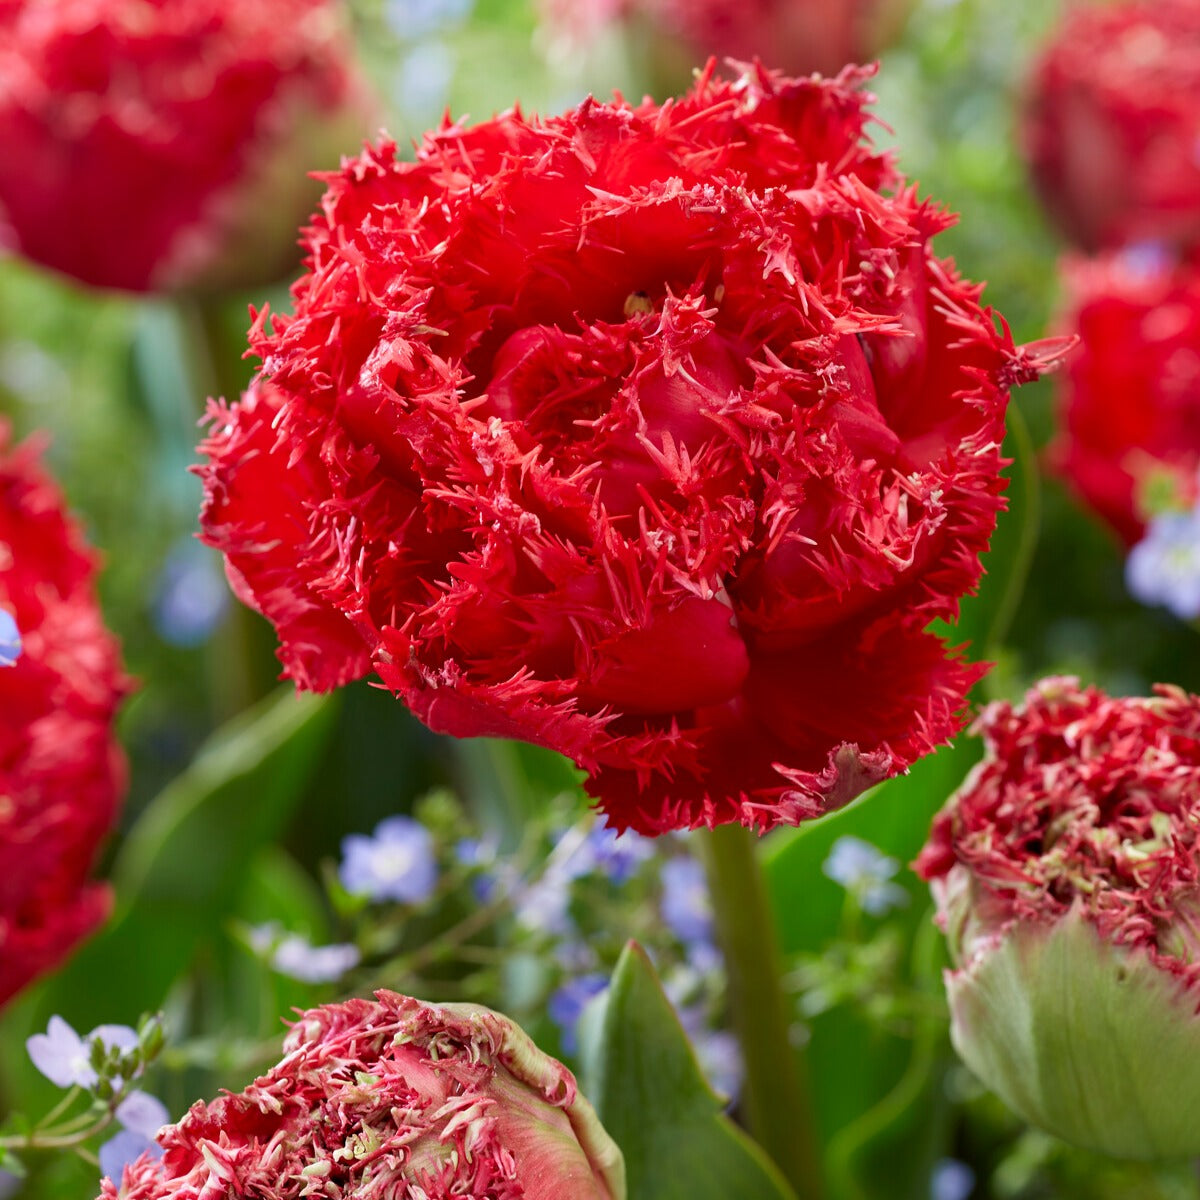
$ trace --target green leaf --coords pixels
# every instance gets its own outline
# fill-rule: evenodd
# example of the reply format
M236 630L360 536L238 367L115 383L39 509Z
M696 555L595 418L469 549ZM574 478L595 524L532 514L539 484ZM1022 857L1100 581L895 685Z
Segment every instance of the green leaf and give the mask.
M722 1102L705 1081L690 1044L644 950L631 941L617 964L603 1014L598 1042L589 1049L588 1092L606 1129L623 1150L631 1200L728 1200L731 1196L754 1200L796 1200L793 1192L761 1149L722 1112Z
M172 982L188 968L202 945L225 936L224 925L243 895L248 872L260 849L278 838L304 792L312 769L334 724L336 701L331 697L297 697L290 689L267 699L221 729L201 751L191 766L152 801L127 837L113 869L117 901L115 916L102 934L83 947L43 997L45 1011L61 1013L84 1029L100 1021L122 1021L159 1008Z

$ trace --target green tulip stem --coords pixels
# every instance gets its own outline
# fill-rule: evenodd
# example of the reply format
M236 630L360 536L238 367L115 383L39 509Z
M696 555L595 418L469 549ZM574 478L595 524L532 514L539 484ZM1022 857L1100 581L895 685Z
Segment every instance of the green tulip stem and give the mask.
M802 1056L791 1040L788 1005L782 989L777 937L753 832L732 824L704 833L707 871L718 936L725 958L732 1023L741 1045L745 1066L745 1081L741 1096L741 1109L747 1128L787 1178L801 1200L819 1200L823 1193L822 1175Z

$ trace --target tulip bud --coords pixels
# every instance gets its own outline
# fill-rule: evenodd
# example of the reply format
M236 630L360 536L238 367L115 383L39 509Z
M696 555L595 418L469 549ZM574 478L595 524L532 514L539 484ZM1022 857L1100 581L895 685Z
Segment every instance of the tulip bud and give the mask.
M1200 698L1163 685L1148 699L1113 699L1066 678L1045 680L1030 692L1022 709L1001 702L986 709L976 726L985 737L986 757L935 820L931 836L915 865L932 886L954 966L946 975L954 1045L968 1066L1022 1116L1071 1143L1119 1157L1163 1160L1200 1154L1200 959L1197 940L1200 895Z
M625 1200L623 1157L564 1066L540 1051L510 1019L480 1006L464 1004L437 1006L381 990L375 1002L356 999L311 1010L300 1017L284 1042L284 1060L240 1094L227 1094L207 1105L199 1101L177 1125L165 1127L157 1136L166 1153L160 1161L145 1156L125 1169L120 1187L105 1179L101 1197L158 1200L184 1195L249 1194L280 1200L316 1195L443 1200L463 1196L543 1200Z

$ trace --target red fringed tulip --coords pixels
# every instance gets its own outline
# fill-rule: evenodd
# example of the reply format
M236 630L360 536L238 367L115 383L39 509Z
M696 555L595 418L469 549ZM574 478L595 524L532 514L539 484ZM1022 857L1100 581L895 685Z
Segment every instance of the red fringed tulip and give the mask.
M0 238L25 256L93 285L134 290L214 289L272 281L296 264L295 229L319 193L305 171L336 160L340 149L357 146L369 123L336 7L327 0L0 0Z
M1079 346L1067 360L1059 391L1060 431L1050 450L1050 463L1085 503L1131 545L1141 537L1146 521L1157 507L1189 507L1195 497L1196 471L1200 464L1200 272L1194 264L1175 264L1162 249L1145 246L1097 260L1067 260L1063 274L1068 306L1061 328L1079 336Z
M187 1200L228 1195L283 1200L317 1197L384 1200L625 1200L623 1158L565 1066L544 1054L508 1018L474 1004L435 1006L382 990L374 1002L356 999L303 1012L285 1041L283 1061L240 1093L196 1103L178 1124L159 1131L162 1161L145 1156L126 1168L120 1187L105 1179L100 1200Z
M1024 120L1023 141L1032 176L1048 210L1068 240L1089 251L1151 237L1192 244L1200 233L1200 8L1196 0L1139 0L1135 3L1073 4L1033 70Z
M0 873L0 1003L60 962L76 943L105 919L111 906L109 888L87 881L97 849L113 823L125 781L124 762L113 736L113 714L128 684L121 671L117 646L103 626L94 589L95 564L73 521L64 512L62 496L40 468L34 445L9 448L7 429L0 424L0 630Z
M264 371L240 404L216 407L206 453L203 536L225 553L236 592L276 624L285 672L303 688L328 689L372 670L437 732L519 738L563 751L580 765L613 826L647 832L732 821L766 828L836 808L952 735L976 668L959 663L926 628L973 588L998 510L1005 387L1035 371L928 242L951 218L898 185L889 163L863 143L862 73L794 82L753 70L730 83L705 74L678 104L585 103L566 116L538 122L512 112L472 128L447 124L407 163L386 142L335 174L308 236L310 271L294 286L294 315L257 320L251 337Z
M621 24L647 51L661 83L689 82L693 65L711 55L749 61L757 57L796 75L815 72L833 76L849 63L869 61L898 37L913 5L913 0L542 0L547 25L556 37L583 51L603 28Z
M985 738L986 757L937 818L915 868L931 882L956 969L947 973L954 1044L971 1069L1021 1115L1069 1141L1111 1155L1134 1158L1194 1158L1200 1148L1200 943L1197 938L1200 889L1200 698L1162 685L1150 699L1112 699L1071 679L1049 679L1030 692L1022 709L996 703L985 710L977 726Z

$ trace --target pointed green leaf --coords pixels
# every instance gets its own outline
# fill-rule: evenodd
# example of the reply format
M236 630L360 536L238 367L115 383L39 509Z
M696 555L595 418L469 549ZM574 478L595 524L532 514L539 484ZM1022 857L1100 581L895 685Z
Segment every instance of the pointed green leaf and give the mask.
M588 1092L607 1130L622 1149L626 1163L630 1200L729 1200L730 1196L758 1200L796 1200L793 1192L761 1149L722 1112L722 1102L706 1083L689 1042L647 956L638 945L629 942L618 963L604 1010L598 1043L591 1048Z

